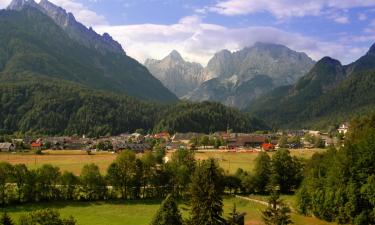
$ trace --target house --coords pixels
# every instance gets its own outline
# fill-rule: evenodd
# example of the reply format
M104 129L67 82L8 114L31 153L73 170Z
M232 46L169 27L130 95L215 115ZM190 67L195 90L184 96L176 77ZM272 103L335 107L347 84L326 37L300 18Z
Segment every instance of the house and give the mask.
M113 147L115 151L116 152L118 153L123 151L126 150L131 150L137 152L143 152L147 150L151 150L151 146L147 143L127 143L122 142L124 143L115 143Z
M262 150L265 151L273 151L275 149L275 145L274 145L271 143L263 143L262 146Z
M350 123L346 122L342 124L341 124L338 129L338 131L340 134L344 134L344 135L348 132L349 128L349 124Z
M32 142L31 145L31 149L34 150L41 150L42 146L42 143L40 142Z
M256 147L261 147L263 143L265 143L268 136L266 135L259 135L249 134L245 135L241 134L237 134L234 138L232 137L230 137L227 141L228 148L233 149L233 148L242 147L251 147L255 148Z
M154 138L157 139L164 139L165 141L169 141L170 139L170 134L167 132L163 132L155 134L154 133Z
M191 132L187 132L189 133L177 133L172 136L171 140L175 143L180 143L189 144L192 139L194 138L198 138L203 135L203 134Z
M0 143L0 152L7 152L14 151L15 149L15 148L14 144L7 142L3 143Z

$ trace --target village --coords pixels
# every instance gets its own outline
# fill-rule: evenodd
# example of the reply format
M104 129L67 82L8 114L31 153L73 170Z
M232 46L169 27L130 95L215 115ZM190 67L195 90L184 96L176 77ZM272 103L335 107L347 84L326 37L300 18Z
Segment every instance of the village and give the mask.
M43 150L80 150L89 152L102 151L107 151L117 153L126 150L131 150L137 153L141 153L148 150L152 150L156 145L167 150L186 149L203 151L244 152L274 151L280 148L299 149L324 148L331 146L337 146L341 145L345 134L349 128L348 123L343 123L337 128L333 134L312 130L296 130L280 131L273 133L258 132L254 133L234 133L229 131L210 134L196 133L192 132L171 134L167 132L163 132L152 134L145 134L141 131L114 136L94 138L89 138L85 136L56 136L36 137L14 138L3 138L0 143L0 152L15 152L19 151L26 152L31 151L39 154Z

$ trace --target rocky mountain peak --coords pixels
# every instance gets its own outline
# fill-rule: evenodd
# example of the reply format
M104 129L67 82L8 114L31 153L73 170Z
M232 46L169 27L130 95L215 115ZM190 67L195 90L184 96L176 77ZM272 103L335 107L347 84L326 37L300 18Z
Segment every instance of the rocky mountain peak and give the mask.
M59 26L66 31L69 37L73 39L79 43L87 47L96 49L103 53L108 53L108 52L120 54L125 54L125 53L122 47L118 42L114 41L110 35L106 33L102 35L97 34L92 28L88 28L76 20L73 14L68 12L64 9L54 4L47 0L41 0L38 5L34 0L13 0L7 8L9 10L16 10L18 11L23 9L27 6L29 6L37 9L49 17Z
M181 55L177 50L173 50L168 56L163 59L169 59L173 61L184 62L184 60Z
M37 3L33 0L12 0L12 1L7 8L9 10L14 10L18 11L23 9L24 7L29 6L37 6Z

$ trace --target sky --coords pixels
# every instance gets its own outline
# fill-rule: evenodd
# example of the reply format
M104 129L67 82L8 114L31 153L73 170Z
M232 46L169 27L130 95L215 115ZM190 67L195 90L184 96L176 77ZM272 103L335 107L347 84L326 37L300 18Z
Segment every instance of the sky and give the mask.
M127 54L142 62L148 58L161 59L175 49L187 60L197 62L206 65L209 59L217 52L223 49L234 51L250 46L257 42L262 42L282 44L294 50L304 52L316 61L327 55L337 59L344 64L350 63L364 54L375 41L375 0L49 0L75 15L76 19L85 25L93 27L100 34L107 32L122 45ZM0 0L0 8L6 7L11 0Z

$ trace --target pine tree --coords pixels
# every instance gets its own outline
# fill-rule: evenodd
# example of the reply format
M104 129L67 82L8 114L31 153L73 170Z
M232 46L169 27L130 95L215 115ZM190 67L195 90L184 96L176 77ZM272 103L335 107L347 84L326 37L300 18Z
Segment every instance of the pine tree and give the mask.
M182 225L182 218L179 210L177 205L172 196L173 195L168 195L164 201L162 203L158 211L155 216L150 225Z
M218 225L225 224L225 219L222 218L223 208L222 210L223 204L222 194L223 192L223 177L222 172L214 159L207 159L209 160L202 161L196 169L193 175L189 193L191 198L190 200L191 212L191 224L198 225Z
M12 220L9 215L5 212L4 212L0 219L0 225L13 225L14 223L13 224Z
M283 203L283 201L278 197L280 196L276 193L272 193L270 198L268 207L262 212L263 216L262 215L263 220L266 225L285 225L292 224L292 222L290 218L290 213L291 211L289 207Z

